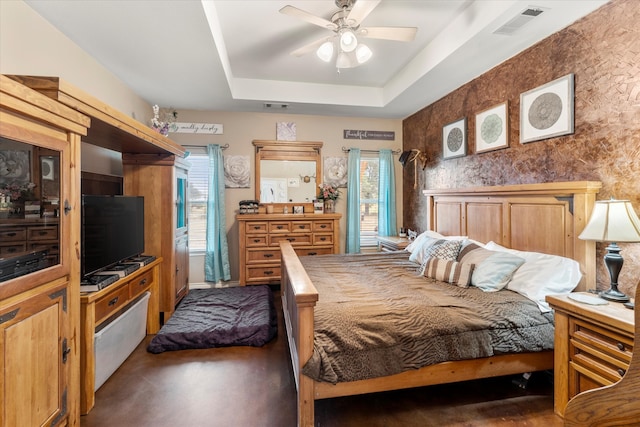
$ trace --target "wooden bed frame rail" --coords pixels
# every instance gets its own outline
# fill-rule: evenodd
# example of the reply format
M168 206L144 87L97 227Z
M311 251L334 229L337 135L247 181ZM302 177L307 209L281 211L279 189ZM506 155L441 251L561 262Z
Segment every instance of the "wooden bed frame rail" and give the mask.
M595 246L593 242L579 241L577 237L585 226L601 184L597 182L572 182L430 191L424 191L429 200L427 217L431 228L446 234L462 234L484 242L492 240L515 249L551 253L569 257L578 261L585 276L580 288L595 281ZM281 290L284 316L297 391L298 426L309 427L314 426L314 401L320 399L392 390L553 369L553 351L504 355L472 360L445 362L390 376L365 380L334 384L316 381L302 374L302 368L313 354L314 307L319 298L318 292L289 242L281 242L282 266Z

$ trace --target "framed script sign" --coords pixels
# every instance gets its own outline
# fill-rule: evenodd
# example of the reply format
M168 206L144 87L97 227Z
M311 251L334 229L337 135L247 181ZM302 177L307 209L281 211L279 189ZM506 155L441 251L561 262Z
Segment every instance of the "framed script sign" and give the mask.
M574 74L567 75L524 93L520 97L520 143L526 143L563 135L572 134L574 130Z

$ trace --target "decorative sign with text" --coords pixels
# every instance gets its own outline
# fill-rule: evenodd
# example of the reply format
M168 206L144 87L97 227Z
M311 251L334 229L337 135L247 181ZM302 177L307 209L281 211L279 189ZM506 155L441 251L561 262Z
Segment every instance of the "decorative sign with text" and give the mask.
M176 122L169 125L169 132L173 133L210 134L214 134L219 135L223 134L223 124L193 123L184 123Z
M363 130L346 130L346 128L343 132L344 136L342 137L345 139L375 140L395 140L395 131L385 131Z

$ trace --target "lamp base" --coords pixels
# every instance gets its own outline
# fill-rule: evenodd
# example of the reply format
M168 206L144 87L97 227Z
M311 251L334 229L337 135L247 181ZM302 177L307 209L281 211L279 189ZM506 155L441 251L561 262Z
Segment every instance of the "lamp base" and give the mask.
M622 302L627 302L631 299L628 296L621 292L616 289L610 288L609 290L598 293L600 297L606 300L624 303Z

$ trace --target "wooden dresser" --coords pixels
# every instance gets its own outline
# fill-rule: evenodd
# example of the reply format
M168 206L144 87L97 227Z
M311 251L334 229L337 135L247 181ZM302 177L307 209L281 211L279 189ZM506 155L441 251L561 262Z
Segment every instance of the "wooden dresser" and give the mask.
M281 260L279 243L284 240L289 241L299 256L333 254L339 252L339 222L342 214L308 214L243 214L235 216L239 224L240 260L240 285L265 284L276 284L280 282L281 272Z
M555 413L563 417L568 401L581 392L613 384L619 381L628 369L633 351L634 329L634 312L619 303L610 302L606 305L589 305L575 301L565 296L548 296L547 300L555 311L554 409Z

